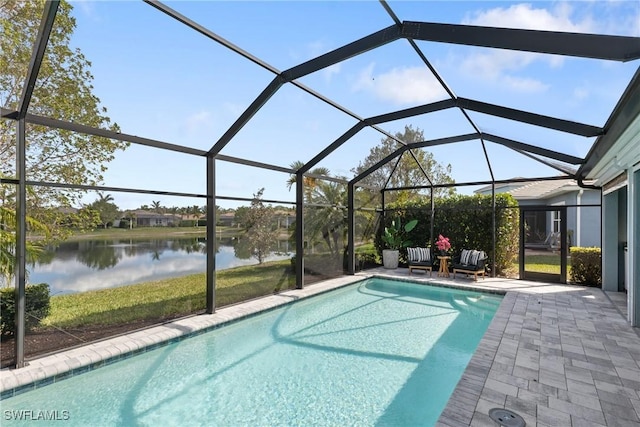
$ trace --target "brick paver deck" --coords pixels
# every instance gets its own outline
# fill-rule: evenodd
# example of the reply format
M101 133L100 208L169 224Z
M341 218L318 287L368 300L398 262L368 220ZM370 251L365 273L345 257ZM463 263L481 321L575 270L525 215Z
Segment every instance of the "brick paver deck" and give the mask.
M456 280L437 278L418 273L408 276L408 269L381 269L315 284L302 290L290 291L231 307L220 309L213 315L197 316L33 360L24 369L0 371L0 391L6 397L39 384L55 381L100 364L102 360L142 351L148 346L277 306L292 300L305 297L348 284L374 274L405 278L421 282L437 282L452 286L505 293L502 303L438 421L438 426L498 426L487 414L491 408L506 408L522 416L528 426L640 426L640 334L626 322L626 294L605 294L600 289L503 279L470 280L461 277Z

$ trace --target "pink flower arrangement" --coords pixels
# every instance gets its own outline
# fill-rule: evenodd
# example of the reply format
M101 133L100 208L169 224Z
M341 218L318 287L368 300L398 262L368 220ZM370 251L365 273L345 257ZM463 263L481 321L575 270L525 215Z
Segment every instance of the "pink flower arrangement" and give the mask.
M438 239L435 244L439 251L447 251L451 248L451 244L450 243L449 238L445 237L440 234L438 237Z

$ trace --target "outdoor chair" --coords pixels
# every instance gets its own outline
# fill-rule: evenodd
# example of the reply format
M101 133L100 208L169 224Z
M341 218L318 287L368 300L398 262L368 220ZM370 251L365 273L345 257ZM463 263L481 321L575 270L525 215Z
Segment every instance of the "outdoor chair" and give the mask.
M474 280L477 281L478 275L482 275L483 279L485 278L485 265L486 255L484 251L470 250L463 249L460 255L452 259L453 276L454 280L456 273L464 273L468 275L472 274L474 276Z
M543 243L527 242L525 244L525 249L535 249L557 251L560 247L560 233L549 232Z
M422 270L429 271L429 275L431 276L433 263L430 248L423 248L419 247L413 248L407 248L409 273L410 275L413 269L417 269Z

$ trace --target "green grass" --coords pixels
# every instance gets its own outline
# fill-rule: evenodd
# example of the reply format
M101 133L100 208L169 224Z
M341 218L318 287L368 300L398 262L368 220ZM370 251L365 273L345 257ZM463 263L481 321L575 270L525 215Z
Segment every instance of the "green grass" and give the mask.
M560 274L560 262L561 260L559 255L527 255L525 258L525 265L526 271L535 272L554 274ZM516 272L519 268L518 261L513 263ZM570 259L567 264L567 274L570 274Z
M67 328L121 324L143 320L160 320L201 311L205 309L205 273L192 275L109 289L51 297L51 312L42 322L43 327L52 326ZM216 278L216 306L223 306L269 294L295 286L295 276L289 272L290 260L284 260L260 265L239 267L218 272Z
M172 236L200 236L204 237L206 234L206 227L139 227L131 229L115 228L102 229L100 228L94 230L83 232L76 232L66 240L68 241L93 240L131 238L154 238ZM230 237L238 235L241 231L233 227L216 227L216 233L217 237Z

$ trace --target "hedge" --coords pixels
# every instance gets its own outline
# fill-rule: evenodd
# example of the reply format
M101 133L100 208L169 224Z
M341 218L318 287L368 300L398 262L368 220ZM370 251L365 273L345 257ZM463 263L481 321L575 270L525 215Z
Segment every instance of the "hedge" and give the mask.
M519 216L518 203L510 194L496 194L496 252L494 257L493 251L492 220L492 196L476 195L471 196L457 195L446 198L437 199L435 203L434 226L434 241L440 234L449 238L452 246L450 253L455 256L463 249L483 250L489 257L488 266L490 267L494 258L496 262L496 275L502 275L511 267L518 254L519 228ZM375 241L376 247L379 253L385 248L380 238L382 230L395 218L400 217L403 224L412 219L418 219L418 225L408 234L414 246L433 247L435 242L430 242L431 210L430 200L417 201L396 205L391 204L385 208L385 220L380 222ZM406 253L401 253L401 258L406 259Z
M577 284L594 287L601 287L602 281L601 256L601 249L596 247L570 247L571 259L571 266L570 279L572 283Z
M31 330L40 324L40 321L46 317L50 311L50 300L49 285L45 283L40 284L28 285L25 288L25 300L26 308L25 325L27 330ZM15 332L15 289L14 287L0 289L0 331L1 335L13 335Z

